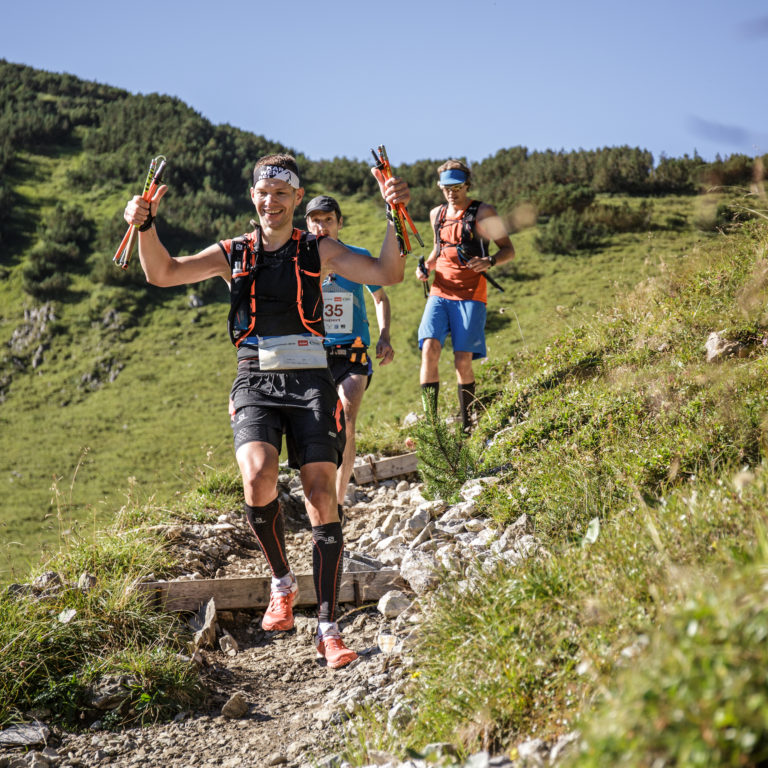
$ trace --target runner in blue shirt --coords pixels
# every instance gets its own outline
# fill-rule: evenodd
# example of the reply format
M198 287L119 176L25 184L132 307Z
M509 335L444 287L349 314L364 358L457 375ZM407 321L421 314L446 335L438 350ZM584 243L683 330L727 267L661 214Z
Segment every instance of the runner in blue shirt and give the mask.
M342 403L346 422L346 444L342 462L337 471L336 486L340 519L342 516L342 506L355 460L355 433L356 417L373 372L372 363L368 350L370 343L369 325L365 305L363 285L330 272L323 283L324 318L329 367ZM337 240L343 224L343 217L337 201L330 196L317 196L308 203L305 214L308 231L318 236L325 235ZM391 362L395 354L390 342L390 302L383 288L378 285L366 285L373 298L380 333L376 348L376 358L381 360L380 366ZM353 252L370 255L367 250L347 245Z

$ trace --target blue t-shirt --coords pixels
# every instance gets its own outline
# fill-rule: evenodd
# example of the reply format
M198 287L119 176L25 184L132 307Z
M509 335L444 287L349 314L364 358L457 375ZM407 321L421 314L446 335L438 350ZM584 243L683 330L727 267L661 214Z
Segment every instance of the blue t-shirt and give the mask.
M362 284L354 282L336 274L332 274L323 281L323 288L332 285L336 288L353 293L353 329L351 333L336 333L327 334L324 342L325 346L352 344L358 336L366 347L370 345L370 334ZM365 255L371 256L370 252L365 249L344 244L351 251ZM372 295L382 287L377 285L367 285L368 290Z

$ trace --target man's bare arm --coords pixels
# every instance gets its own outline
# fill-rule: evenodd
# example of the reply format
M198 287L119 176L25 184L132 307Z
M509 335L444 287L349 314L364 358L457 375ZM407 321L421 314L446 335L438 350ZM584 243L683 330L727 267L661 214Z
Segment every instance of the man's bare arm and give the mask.
M378 341L376 345L376 355L377 359L381 359L380 365L384 365L392 361L394 355L394 351L391 345L390 335L391 313L390 301L383 288L378 288L380 289L372 293L380 333Z
M496 264L501 264L514 258L515 253L513 245L509 237L505 223L497 213L494 207L488 204L483 204L478 212L476 227L478 233L486 239L494 242L500 250L494 256Z
M513 260L515 253L513 245L507 233L506 227L502 219L498 215L494 207L488 204L484 204L479 207L475 228L480 236L495 243L499 250L493 255L493 259L496 264L501 264ZM474 257L467 262L466 266L477 272L485 272L492 266L490 254L484 257Z
M226 280L230 279L230 273L226 258L221 248L215 244L194 255L172 258L160 239L154 226L144 232L139 232L138 238L140 262L148 282L161 287L167 287L185 284L196 283L209 278L219 276ZM158 203L167 190L167 186L161 186L150 203L136 195L126 206L123 217L128 223L139 227L145 223L149 215L151 204L152 215L156 214Z
M426 275L422 270L420 265L416 268L415 277L424 282L429 279L429 273L436 268L437 258L437 249L438 245L434 230L435 221L440 207L435 207L430 212L430 225L432 230L433 242L433 247L429 255L425 260L424 265L427 271Z

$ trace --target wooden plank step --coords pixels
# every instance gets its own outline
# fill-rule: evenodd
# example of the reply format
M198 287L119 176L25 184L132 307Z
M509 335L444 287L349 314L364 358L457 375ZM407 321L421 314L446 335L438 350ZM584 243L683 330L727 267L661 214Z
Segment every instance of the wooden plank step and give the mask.
M362 460L353 467L355 482L359 484L386 479L394 476L416 472L418 465L418 457L416 451L406 454L374 460L372 459Z
M157 607L169 611L196 611L213 596L217 610L266 608L269 601L271 576L142 583L137 588L154 593ZM339 594L339 603L353 602L357 604L376 601L391 589L402 589L406 586L397 569L382 569L377 571L369 571L343 574ZM298 574L297 578L299 586L299 593L294 606L315 606L317 601L312 574Z

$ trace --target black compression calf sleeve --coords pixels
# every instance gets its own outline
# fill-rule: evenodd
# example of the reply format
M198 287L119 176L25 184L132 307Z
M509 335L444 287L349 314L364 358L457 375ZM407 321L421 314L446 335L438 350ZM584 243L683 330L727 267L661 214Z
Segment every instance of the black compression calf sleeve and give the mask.
M271 503L261 507L253 507L245 503L244 508L247 520L256 537L272 571L274 577L280 578L286 575L289 571L286 552L283 516L276 497Z
M475 382L463 384L458 384L458 395L463 431L468 432L471 428L471 413L472 407L475 401Z
M331 622L335 621L336 610L341 579L343 571L343 537L341 523L334 522L312 527L313 543L313 574L318 602L318 620L324 622Z

